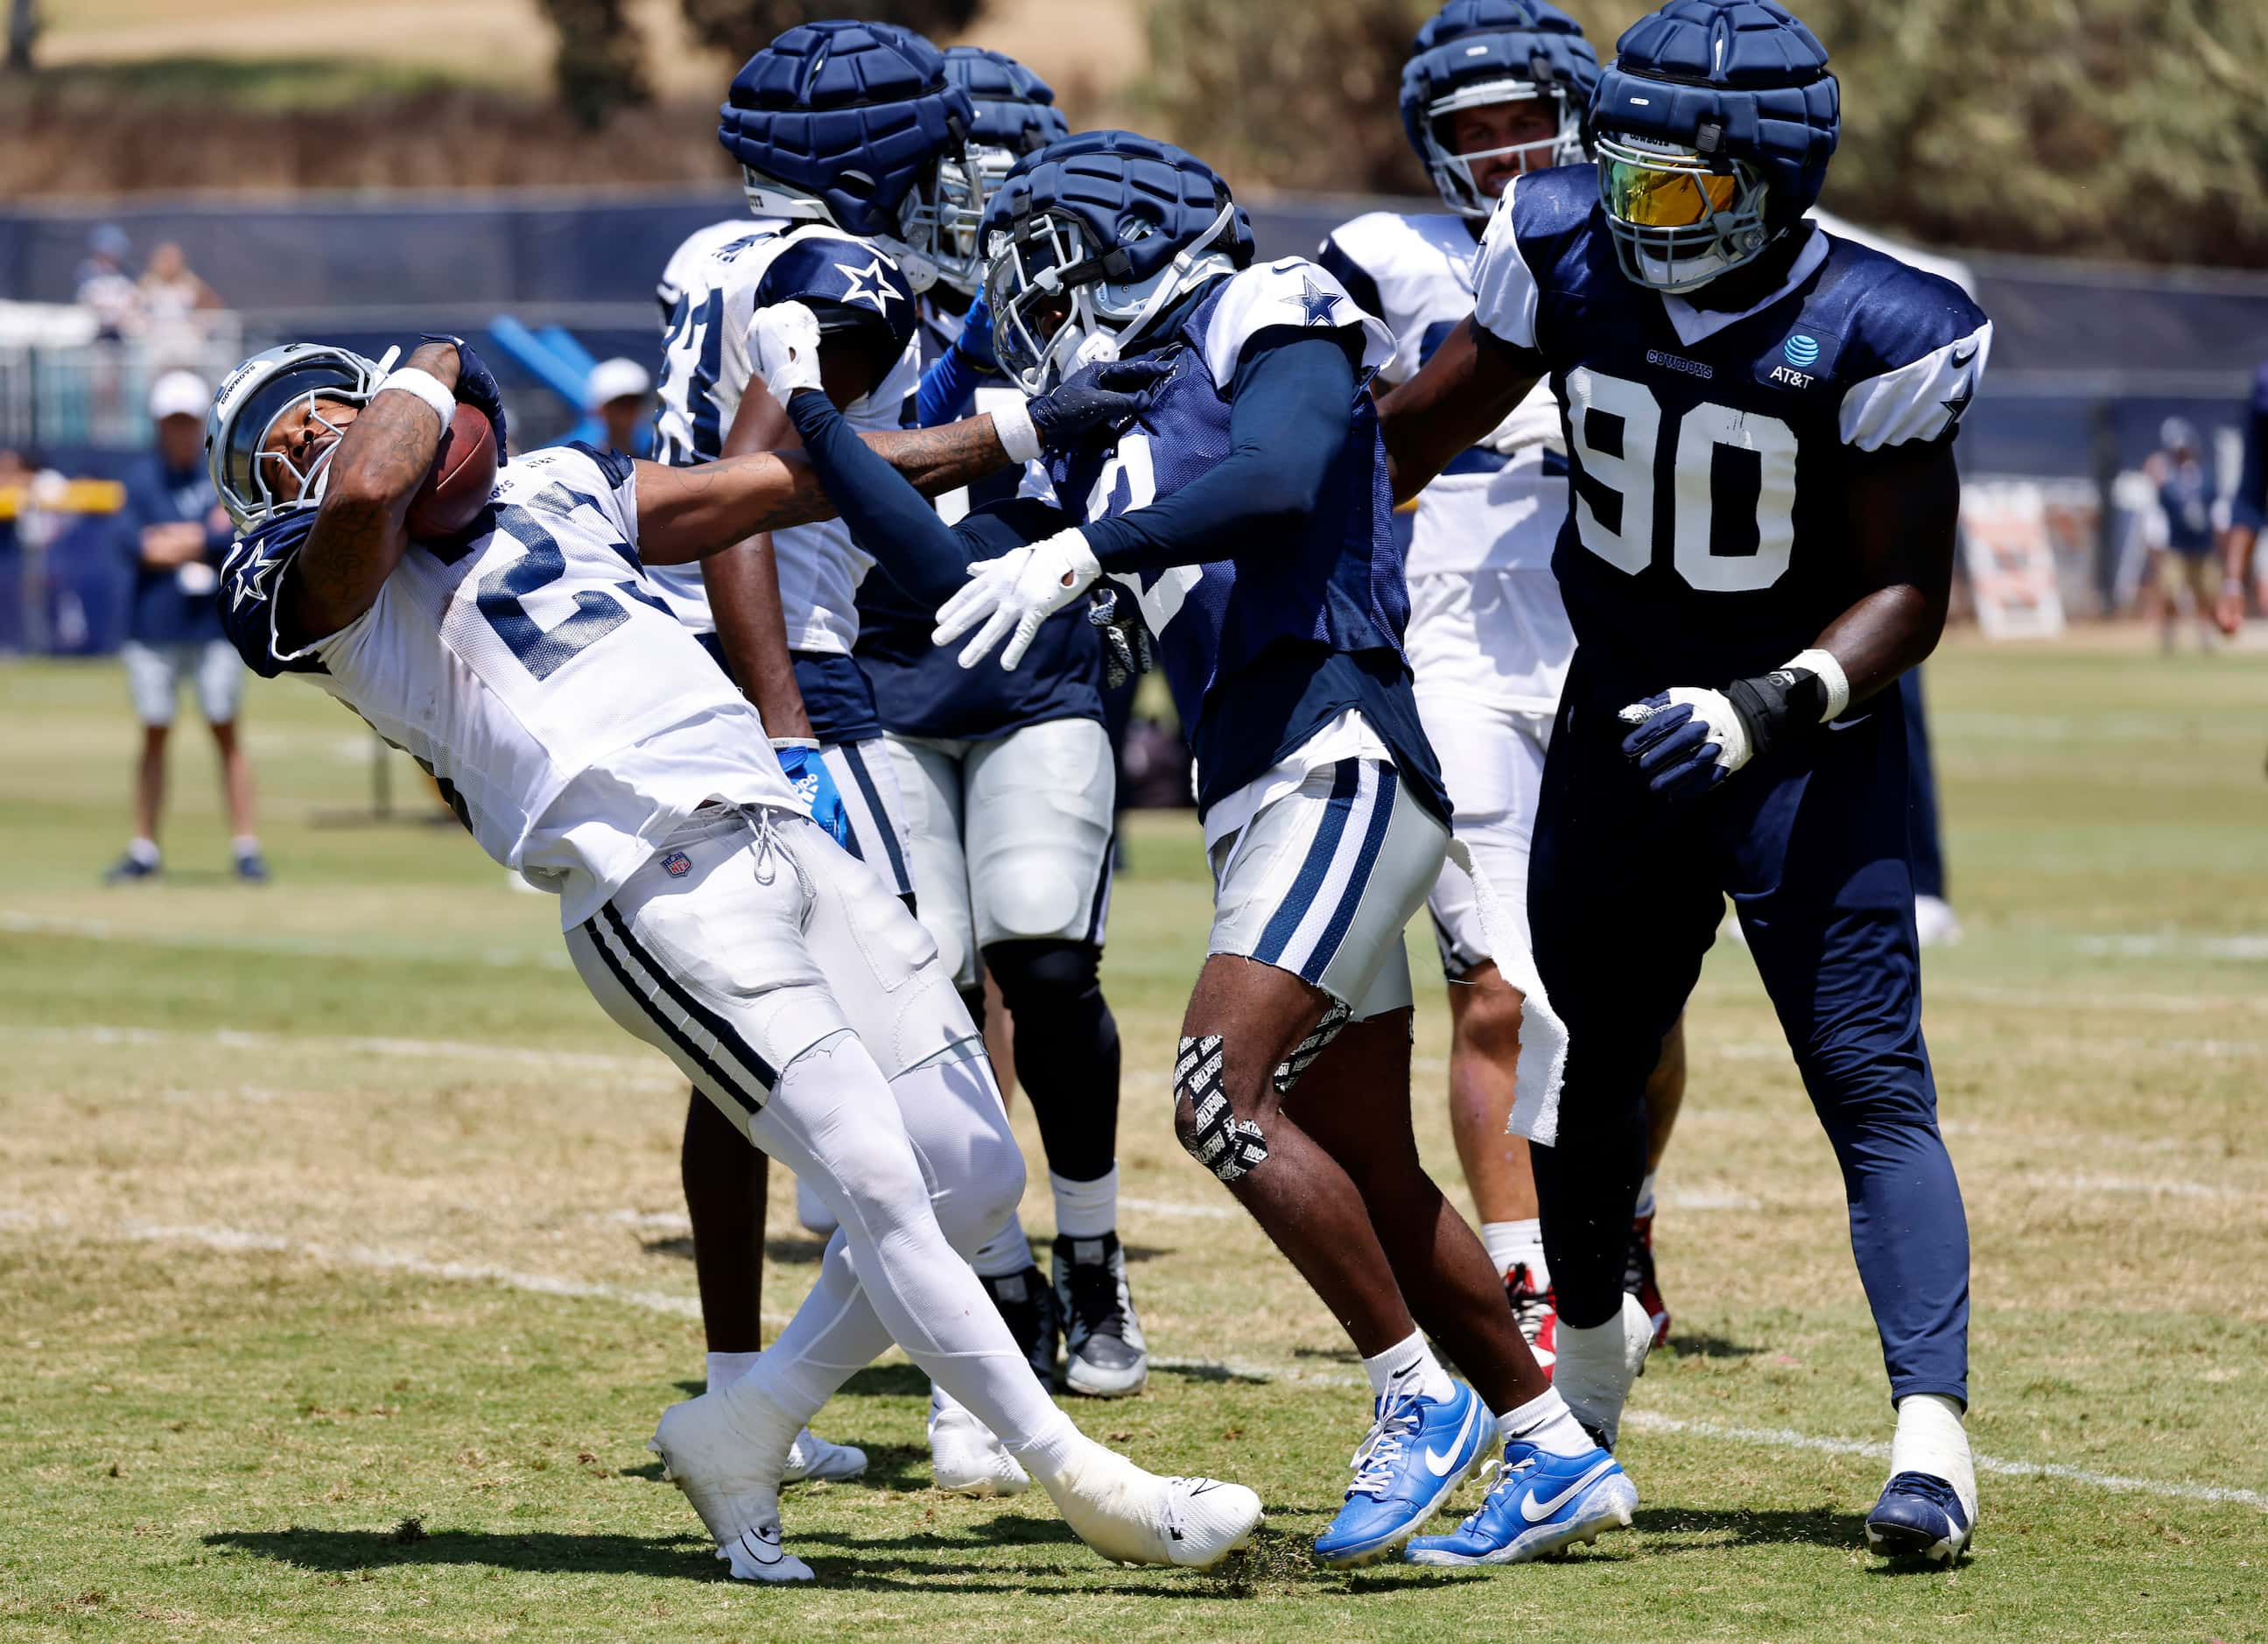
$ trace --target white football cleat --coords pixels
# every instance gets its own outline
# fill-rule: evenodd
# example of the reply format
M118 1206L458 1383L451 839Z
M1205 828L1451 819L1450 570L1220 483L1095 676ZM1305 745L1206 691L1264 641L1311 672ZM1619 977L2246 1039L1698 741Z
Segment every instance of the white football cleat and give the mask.
M933 1397L928 1426L935 1487L942 1491L978 1498L1013 1496L1024 1493L1030 1485L1030 1476L978 1418L939 1392Z
M782 1481L784 1485L806 1481L841 1482L861 1477L869 1463L865 1451L857 1447L835 1443L819 1437L807 1427L800 1429L791 1447Z
M1641 1371L1654 1335L1653 1321L1645 1304L1625 1292L1616 1317L1600 1326L1580 1329L1570 1326L1561 1316L1554 1339L1557 1355L1551 1380L1579 1421L1602 1448L1612 1449L1630 1388Z
M684 1492L737 1579L774 1581L812 1580L810 1567L782 1550L777 1490L797 1431L770 1401L743 1381L671 1406L663 1412L648 1448L662 1458L665 1478Z
M1047 1490L1065 1520L1092 1549L1115 1563L1207 1569L1248 1542L1263 1517L1261 1500L1249 1488L1211 1478L1154 1476L1103 1446L1091 1444Z

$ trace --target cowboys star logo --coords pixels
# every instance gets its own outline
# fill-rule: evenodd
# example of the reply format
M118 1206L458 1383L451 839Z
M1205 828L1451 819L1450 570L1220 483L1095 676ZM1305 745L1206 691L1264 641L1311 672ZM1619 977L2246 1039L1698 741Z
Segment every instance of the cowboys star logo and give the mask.
M869 300L878 313L887 317L889 302L903 299L901 294L893 289L884 276L883 262L879 255L863 269L838 262L833 266L851 283L840 299L846 304Z

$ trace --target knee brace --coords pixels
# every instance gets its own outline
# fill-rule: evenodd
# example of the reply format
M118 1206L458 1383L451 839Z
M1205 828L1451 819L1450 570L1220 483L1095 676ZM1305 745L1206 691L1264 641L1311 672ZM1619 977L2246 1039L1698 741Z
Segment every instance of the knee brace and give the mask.
M1334 1000L1316 1026L1275 1070L1271 1079L1278 1094L1288 1094L1310 1065L1325 1051L1351 1019L1351 1006L1344 1001Z
M1255 1122L1236 1118L1224 1089L1225 1050L1220 1035L1180 1039L1174 1073L1176 1132L1185 1149L1226 1184L1233 1184L1269 1156L1262 1132ZM1184 1122L1179 1114L1182 1102L1189 1103L1189 1117Z

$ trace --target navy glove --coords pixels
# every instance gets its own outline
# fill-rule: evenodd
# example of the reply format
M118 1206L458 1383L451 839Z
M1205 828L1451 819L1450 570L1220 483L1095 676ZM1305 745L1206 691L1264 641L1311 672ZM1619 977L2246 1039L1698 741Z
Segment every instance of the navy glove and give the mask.
M963 316L963 328L954 344L983 374L997 374L999 369L994 343L992 318L984 297L979 293Z
M500 387L491 372L462 338L445 334L423 334L420 343L447 343L456 349L460 365L454 393L459 402L479 409L491 424L500 467L507 461L507 428Z
M1121 428L1149 408L1154 388L1174 371L1171 363L1156 358L1103 363L1087 369L1049 393L1030 400L1027 408L1035 431L1042 447L1052 450L1078 445L1100 428Z
M792 786L809 807L813 820L829 833L838 844L848 847L852 837L850 822L839 792L816 744L791 739L775 740L773 748Z
M1152 636L1134 601L1123 597L1123 590L1107 582L1094 587L1086 620L1101 632L1105 643L1104 667L1106 689L1116 690L1152 670L1155 663Z

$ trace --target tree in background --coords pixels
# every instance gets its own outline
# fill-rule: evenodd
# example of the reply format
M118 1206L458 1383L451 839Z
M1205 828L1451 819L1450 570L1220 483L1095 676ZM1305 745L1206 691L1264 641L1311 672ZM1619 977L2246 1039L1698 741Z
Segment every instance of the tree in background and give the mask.
M899 24L933 39L944 39L967 28L981 10L983 0L877 0L848 8L839 0L680 0L688 27L699 43L721 50L737 63L753 55L780 33L802 23L854 13L862 17Z
M643 37L626 15L625 0L541 0L559 37L554 64L554 80L560 100L578 123L586 128L596 128L620 107L650 102L652 94L645 71Z
M2268 4L2244 0L1798 0L1793 5L1826 44L1844 89L1845 129L1822 203L1861 223L1923 240L1982 249L2268 267ZM1411 35L1434 6L1410 0L1155 0L1150 17L1152 73L1145 92L1160 131L1207 158L1240 186L1421 195L1431 192L1400 129L1395 96ZM1582 22L1603 59L1642 5L1558 0Z
M41 20L35 0L11 0L6 50L6 68L15 71L29 71L33 66L33 48L40 30Z

